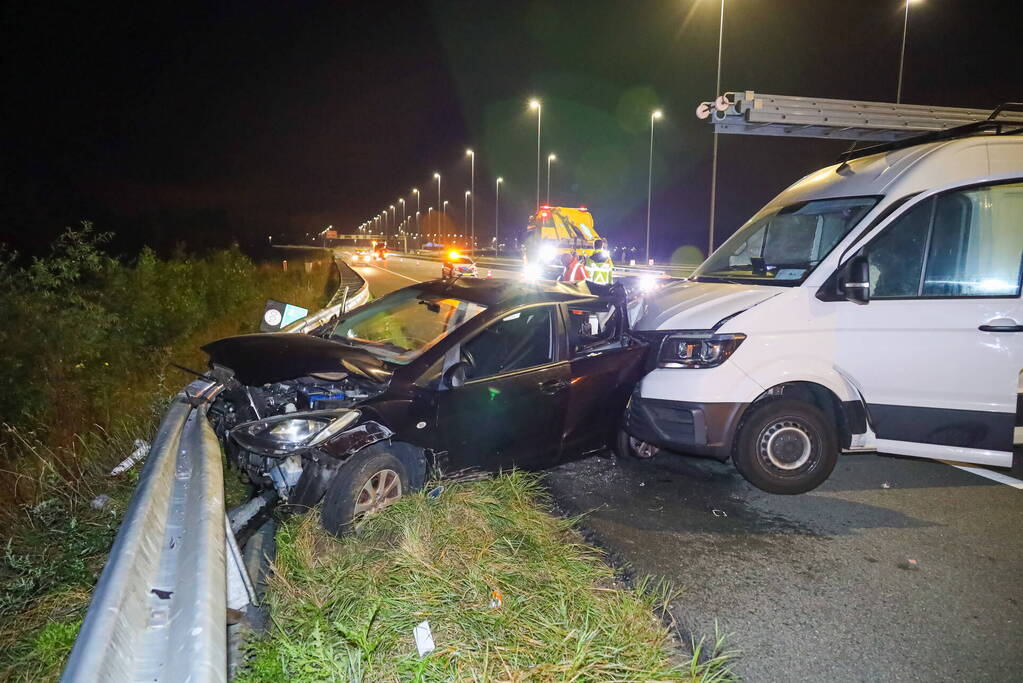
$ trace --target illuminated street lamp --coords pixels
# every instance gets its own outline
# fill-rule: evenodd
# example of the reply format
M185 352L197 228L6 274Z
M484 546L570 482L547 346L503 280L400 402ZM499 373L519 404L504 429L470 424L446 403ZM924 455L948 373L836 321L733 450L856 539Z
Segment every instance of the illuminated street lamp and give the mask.
M547 156L547 185L546 204L550 206L550 196L551 174L551 163L557 159L556 155L552 153Z
M537 110L537 146L536 191L536 207L539 208L540 184L540 156L542 105L538 99L532 99L529 103L530 108Z
M417 218L416 223L417 233L420 229L419 220L419 215L421 211L421 197L420 192L418 188L412 188L412 192L416 197L417 202L416 213Z
M901 104L901 99L903 76L904 59L908 28L908 22L910 5L913 0L905 0L905 5L904 24L901 47L899 65L898 78L897 95L896 102Z
M466 153L471 159L471 173L470 192L474 193L475 189L474 187L475 165L475 152L471 149L467 149ZM475 221L474 223L475 206L474 195L471 204L472 202L472 212L470 220L471 235L473 244L475 243Z
M649 262L650 258L650 232L651 210L652 186L652 165L653 151L654 129L654 122L662 117L662 111L658 109L652 112L650 122L650 142L649 157L648 180L648 199L646 229L646 261Z
M499 233L499 210L500 188L504 178L497 177L495 183L495 214L494 237L495 242Z
M441 176L439 172L435 172L433 175L437 182L437 186L438 206L442 206L441 191ZM438 224L438 233L440 226L439 221ZM440 216L438 216L438 221L440 220Z

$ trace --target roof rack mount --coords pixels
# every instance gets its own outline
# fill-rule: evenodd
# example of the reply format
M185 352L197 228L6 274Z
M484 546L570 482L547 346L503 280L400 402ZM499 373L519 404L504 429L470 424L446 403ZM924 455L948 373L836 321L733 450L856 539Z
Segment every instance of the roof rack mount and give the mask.
M994 110L916 105L764 94L753 91L725 92L711 102L702 102L697 109L697 116L708 121L718 133L797 137L880 142L892 142L929 133L944 131L980 121L995 120L1003 124L1023 126L1023 108L1017 103L1007 103Z

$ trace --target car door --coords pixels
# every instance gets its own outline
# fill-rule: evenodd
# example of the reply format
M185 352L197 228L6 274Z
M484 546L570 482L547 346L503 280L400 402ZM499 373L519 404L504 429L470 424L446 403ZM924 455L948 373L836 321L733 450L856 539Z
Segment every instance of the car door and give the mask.
M996 184L969 186L924 197L906 209L861 250L870 264L869 301L865 306L845 302L836 307L836 366L859 387L865 398L879 451L1004 466L1011 465L1020 371L1023 366L1023 305L1020 298L1021 266L1023 259L1023 181L1017 179Z
M437 422L442 447L448 452L448 468L477 467L491 469L513 467L539 467L555 463L560 454L570 368L560 349L562 335L556 305L545 304L520 308L494 321L460 344L457 357L469 364L464 385L438 391Z
M565 316L569 358L571 362L571 377L564 435L563 458L573 458L603 448L612 443L630 393L642 374L646 346L628 337L626 316L622 306L610 299L565 304L562 308Z

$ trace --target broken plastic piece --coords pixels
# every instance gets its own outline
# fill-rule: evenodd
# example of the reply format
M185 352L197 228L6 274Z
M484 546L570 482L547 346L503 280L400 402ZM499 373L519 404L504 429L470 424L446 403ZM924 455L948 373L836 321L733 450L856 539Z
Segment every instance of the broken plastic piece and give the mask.
M435 646L430 626L427 620L425 620L414 627L414 636L419 656L423 657L435 650Z
M131 455L122 461L112 469L109 476L116 476L126 471L132 467L137 463L145 459L149 452L150 444L142 439L136 439L133 445L134 449Z
M497 609L502 607L503 603L503 598L501 592L498 590L492 590L491 593L491 599L489 605L489 609Z
M444 486L437 486L431 490L426 494L428 498L433 499L437 499L441 495L444 490Z
M727 517L727 513L723 510L717 509L713 509L712 512L715 517Z

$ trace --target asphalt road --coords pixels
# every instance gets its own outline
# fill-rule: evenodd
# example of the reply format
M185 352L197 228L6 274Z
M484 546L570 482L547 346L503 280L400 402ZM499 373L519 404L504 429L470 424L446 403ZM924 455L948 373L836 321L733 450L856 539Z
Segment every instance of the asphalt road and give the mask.
M808 494L790 497L769 495L751 487L727 464L679 456L658 456L650 462L599 457L561 465L546 477L558 504L570 513L584 513L583 522L595 541L636 574L662 577L686 590L672 610L681 631L712 642L716 629L728 635L727 645L742 652L734 669L749 681L827 680L854 681L1023 680L1023 490L937 462L879 455L846 455L826 485ZM440 274L440 265L393 257L383 268L359 267L375 296ZM495 271L495 278L514 275Z

